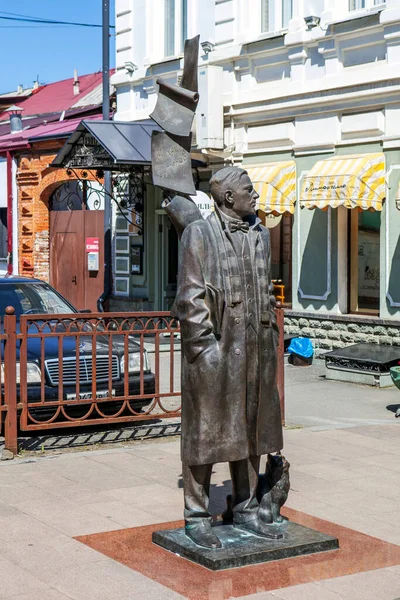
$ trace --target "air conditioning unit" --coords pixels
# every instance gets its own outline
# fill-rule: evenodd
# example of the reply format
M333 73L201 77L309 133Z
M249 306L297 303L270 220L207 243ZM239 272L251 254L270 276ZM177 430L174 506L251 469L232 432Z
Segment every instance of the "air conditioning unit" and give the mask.
M223 115L223 68L219 66L209 65L199 67L198 76L198 88L200 97L196 112L196 144L199 149L223 149L224 146L223 141L224 126Z

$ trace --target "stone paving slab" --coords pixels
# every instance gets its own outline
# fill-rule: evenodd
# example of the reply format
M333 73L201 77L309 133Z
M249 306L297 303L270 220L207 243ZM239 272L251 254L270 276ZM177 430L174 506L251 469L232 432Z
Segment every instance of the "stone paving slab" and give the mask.
M163 530L168 536L168 530L182 527L183 521L161 523L149 526L132 528L86 536L79 536L78 540L93 549L185 596L190 600L208 600L215 597L223 599L239 596L253 594L262 590L269 591L275 588L285 589L296 585L308 583L319 583L323 580L352 574L373 569L382 569L390 565L398 566L400 562L400 546L388 544L380 540L311 516L285 508L283 514L289 518L289 525L296 523L335 538L339 539L339 549L238 568L216 571L211 571L189 560L183 558L178 547L171 553L151 542L154 535L162 535ZM207 551L216 556L220 551ZM260 539L254 538L253 543L259 544Z
M0 463L0 598L27 600L92 600L155 598L183 598L159 584L76 542L74 536L158 523L181 518L183 502L178 439L169 441L137 443L119 447L58 455L28 456ZM400 546L400 528L396 491L400 485L400 470L398 466L400 422L393 419L381 425L317 430L310 428L285 430L285 452L291 464L292 489L288 503L290 507ZM252 595L255 600L286 599L328 600L338 598L345 600L394 600L400 597L400 566L303 585ZM229 469L227 465L214 465L212 481L213 509L217 514L224 505L226 494L230 492ZM210 600L229 598L229 590L216 587L210 593Z

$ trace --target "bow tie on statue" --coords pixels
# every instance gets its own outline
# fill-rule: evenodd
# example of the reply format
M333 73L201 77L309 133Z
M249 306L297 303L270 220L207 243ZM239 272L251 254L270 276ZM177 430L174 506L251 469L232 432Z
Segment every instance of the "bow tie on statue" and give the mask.
M228 227L230 232L232 233L238 231L242 231L246 233L249 231L249 223L239 220L231 220L229 221L228 222Z

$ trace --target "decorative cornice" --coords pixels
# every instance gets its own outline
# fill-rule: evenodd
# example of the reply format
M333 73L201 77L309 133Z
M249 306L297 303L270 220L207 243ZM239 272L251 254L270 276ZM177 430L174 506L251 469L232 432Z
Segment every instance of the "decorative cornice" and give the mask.
M300 107L305 110L301 111L310 114L314 112L318 112L318 108L323 108L338 102L344 105L350 101L359 100L385 94L399 94L400 90L400 77L395 79L351 85L346 85L339 87L331 88L324 90L306 91L290 95L289 93L269 99L263 99L259 101L239 102L233 103L233 110L229 113L235 117L251 117L267 111L275 111L279 110L282 114L290 111L290 115L293 115L294 109ZM398 101L398 95L393 101Z

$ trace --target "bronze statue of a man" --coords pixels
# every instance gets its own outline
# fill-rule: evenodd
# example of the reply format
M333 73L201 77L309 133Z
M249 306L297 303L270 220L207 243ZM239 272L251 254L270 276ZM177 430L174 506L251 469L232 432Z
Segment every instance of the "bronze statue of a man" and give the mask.
M280 406L275 380L278 338L271 281L269 232L256 216L257 194L246 171L235 167L227 167L217 172L210 181L211 193L215 202L215 212L205 220L200 219L189 224L183 232L177 296L174 311L181 324L182 348L182 452L186 534L197 544L209 548L220 548L221 543L212 527L209 506L210 477L214 463L229 461L233 488L232 501L234 526L259 536L274 538L282 537L278 526L262 521L256 494L261 455L281 450L283 445Z

